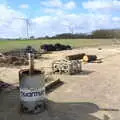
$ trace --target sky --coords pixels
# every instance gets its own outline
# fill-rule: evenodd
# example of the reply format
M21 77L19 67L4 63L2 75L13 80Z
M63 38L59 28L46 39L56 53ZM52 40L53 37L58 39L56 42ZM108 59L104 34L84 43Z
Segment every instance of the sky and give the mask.
M0 38L22 38L27 37L26 33L27 29L27 24L25 23L28 23L29 31L29 36L41 37L46 36L52 36L57 34L66 33L90 33L94 30L99 29L119 29L120 27L120 0L0 0Z

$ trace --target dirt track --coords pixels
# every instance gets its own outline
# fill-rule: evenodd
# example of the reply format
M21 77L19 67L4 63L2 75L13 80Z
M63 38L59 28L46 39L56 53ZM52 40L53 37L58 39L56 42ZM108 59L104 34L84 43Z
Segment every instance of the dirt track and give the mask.
M47 111L41 114L37 115L28 115L20 114L18 110L18 106L19 100L18 95L18 91L15 91L4 94L6 95L1 94L0 97L0 104L1 102L0 111L0 120L17 120L15 119L22 120L57 120L120 120L120 93L119 95L120 87L120 49L118 48L103 48L103 50L99 50L96 48L88 48L84 49L78 49L70 51L56 52L53 53L48 55L44 55L42 59L38 61L36 61L36 68L46 67L44 69L48 72L50 72L50 66L52 61L56 59L59 59L68 54L86 52L84 53L95 54L100 58L104 58L103 63L99 64L95 63L83 64L83 71L81 74L72 76L64 75L59 76L64 83L64 85L63 85L52 92L48 95L49 100L48 109ZM8 82L9 83L17 83L18 81L18 73L19 69L13 68L1 68L0 71L0 78L4 81Z

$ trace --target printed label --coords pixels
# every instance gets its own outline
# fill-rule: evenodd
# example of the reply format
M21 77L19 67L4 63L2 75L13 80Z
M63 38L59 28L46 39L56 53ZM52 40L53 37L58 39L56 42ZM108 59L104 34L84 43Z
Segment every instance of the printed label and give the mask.
M45 97L45 88L41 89L20 89L20 97L22 101L36 101L43 100Z

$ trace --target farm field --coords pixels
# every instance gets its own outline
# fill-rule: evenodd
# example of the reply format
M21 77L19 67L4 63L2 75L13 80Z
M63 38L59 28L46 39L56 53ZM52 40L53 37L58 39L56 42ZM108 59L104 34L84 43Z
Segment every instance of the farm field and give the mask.
M85 47L89 47L103 45L109 45L116 44L120 43L119 39L115 40L116 39L49 39L49 40L47 39L45 40L1 40L0 43L0 49L1 53L3 51L8 51L12 49L21 48L26 47L28 45L32 45L34 48L39 49L40 47L40 45L45 44L51 44L60 43L66 45L70 45L74 48Z

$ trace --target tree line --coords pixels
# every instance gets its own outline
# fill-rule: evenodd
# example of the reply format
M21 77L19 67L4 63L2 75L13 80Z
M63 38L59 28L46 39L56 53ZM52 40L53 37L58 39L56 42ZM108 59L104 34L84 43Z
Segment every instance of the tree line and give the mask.
M39 39L96 39L94 38L99 39L105 39L116 38L120 38L120 29L110 29L112 30L108 29L105 29L101 30L96 30L89 34L85 33L79 33L75 34L69 33L58 34L54 36L50 37L48 36L36 38ZM30 39L33 39L33 35L32 38Z
M28 39L34 39L38 40L43 39L107 39L120 38L120 29L99 29L101 30L96 30L90 33L91 34L85 33L75 33L77 34L70 33L66 33L58 34L54 36L50 37L50 36L41 37L37 37L37 38L33 36L32 36ZM13 40L21 40L19 39L23 40L23 38L18 38ZM6 39L6 38L4 40L12 40L8 38ZM4 38L0 38L2 41L3 39Z

